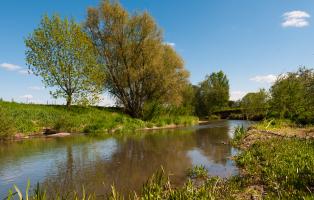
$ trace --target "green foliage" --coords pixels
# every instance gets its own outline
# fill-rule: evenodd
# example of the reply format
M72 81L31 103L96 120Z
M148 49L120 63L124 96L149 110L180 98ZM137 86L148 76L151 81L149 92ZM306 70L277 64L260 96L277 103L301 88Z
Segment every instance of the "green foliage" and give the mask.
M253 93L249 93L245 95L242 99L240 104L243 110L243 112L247 119L261 119L265 117L267 113L268 104L267 106L268 100L268 95L265 89L261 89L259 92Z
M260 130L267 130L276 129L280 129L288 127L296 127L296 124L292 121L288 119L266 119L258 123L252 126Z
M266 185L267 195L270 199L277 199L279 198L284 199L291 198L291 199L311 196L311 190L313 193L314 173L314 141L302 141L295 139L273 139L254 144L250 149L242 153L236 160L238 165L241 166L246 173L246 179L250 181L253 185L255 184Z
M217 177L209 178L205 180L203 184L198 185L193 182L189 180L185 183L183 187L179 187L175 188L173 187L169 178L163 170L159 170L144 184L142 190L139 194L136 194L128 199L141 200L149 200L153 199L160 200L171 200L175 199L190 200L194 200L198 199L202 200L213 199L235 199L235 192L237 192L236 188L238 187L235 182L230 182L230 184L225 181ZM114 188L112 194L109 199L123 199L123 196L118 194ZM119 198L113 198L117 196Z
M143 117L143 108L147 102L156 101L166 104L170 104L179 105L182 101L182 91L186 85L189 74L184 68L183 60L171 46L164 44L161 31L153 19L147 12L141 13L130 14L118 2L103 1L98 8L89 8L86 24L86 31L92 39L94 45L97 49L99 54L99 64L103 66L103 70L107 77L105 85L106 89L116 98L119 104L123 105L125 111L133 117Z
M245 128L243 126L240 126L236 127L236 128L234 132L234 135L232 141L231 141L234 146L237 146L245 136L247 132Z
M56 98L59 97L65 98L69 107L73 102L85 104L97 102L100 93L101 87L99 83L103 83L103 76L96 62L96 51L88 36L83 32L81 27L72 20L64 19L63 21L57 14L50 18L46 14L41 21L39 26L25 41L27 49L26 52L26 60L29 66L29 69L36 75L41 77L46 86L55 88L56 90L50 93Z
M168 116L162 116L156 117L151 120L151 122L160 127L164 125L173 125L171 124L178 125L183 125L187 126L190 125L194 125L198 123L198 118L193 116L185 116L177 115L179 116L174 115L170 115Z
M46 191L37 183L36 187L32 193L30 191L30 182L29 180L26 188L25 195L23 194L22 193L20 189L15 185L14 184L13 189L9 190L8 195L4 200L16 200L14 199L23 200L41 200L56 199L60 200L62 199L67 200L71 199L72 200L92 200L96 199L95 195L93 194L86 194L84 187L82 187L82 191L80 191L80 195L79 196L78 191L74 191L70 193L64 194L59 194L58 191L54 197L47 198L49 197L46 195Z
M147 103L144 107L144 112L143 119L146 120L150 120L165 116L174 116L172 117L179 116L187 116L192 115L191 111L189 107L181 106L168 105L164 105L160 103L156 102L150 102L152 103Z
M287 118L295 121L299 123L304 124L314 123L314 105L313 94L314 73L313 69L299 68L298 72L290 72L286 74L280 76L271 88L270 92L272 97L270 102L271 106L272 115L276 117Z
M214 112L220 110L228 105L229 97L229 81L226 75L221 71L220 71L216 73L213 73L205 78L205 80L200 83L196 93L196 97L197 101L196 106L196 112L198 116L205 116L210 115Z
M199 166L195 166L189 169L188 168L187 175L188 177L192 179L201 178L207 178L208 176L208 170L204 167L206 166L202 166L203 165Z
M14 135L15 131L16 131L14 125L14 120L12 118L0 104L0 141L2 138L6 138L11 136ZM1 105L1 101L0 103Z

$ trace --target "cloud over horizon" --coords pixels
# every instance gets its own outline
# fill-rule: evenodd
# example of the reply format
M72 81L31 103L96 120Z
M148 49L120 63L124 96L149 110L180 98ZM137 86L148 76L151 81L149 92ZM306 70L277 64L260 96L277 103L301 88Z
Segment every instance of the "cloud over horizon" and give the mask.
M10 63L4 62L0 64L0 68L2 68L8 71L16 71L20 74L25 75L31 74L31 72L30 72L26 69L18 65Z
M267 75L258 75L251 78L248 80L254 81L260 83L274 83L276 81L277 77L277 76L273 74L269 74Z
M175 47L176 44L172 42L165 42L164 44L168 45L172 47Z
M231 91L230 94L230 100L235 101L242 99L248 92L242 91Z
M282 26L285 27L291 27L300 28L304 27L309 26L309 22L308 20L311 16L307 12L298 10L294 10L294 11L287 12L283 14L283 19Z
M1 63L0 66L2 68L9 71L13 71L21 69L21 67L17 65L9 63L3 62L5 63Z

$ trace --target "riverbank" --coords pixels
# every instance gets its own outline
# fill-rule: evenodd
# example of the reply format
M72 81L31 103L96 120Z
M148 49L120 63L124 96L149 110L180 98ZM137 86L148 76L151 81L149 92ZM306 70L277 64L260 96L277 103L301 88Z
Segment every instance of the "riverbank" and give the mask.
M74 106L68 109L65 106L47 105L23 104L7 102L0 102L0 139L20 139L30 137L35 137L47 135L54 135L56 132L63 136L72 133L102 134L118 133L125 132L131 132L139 129L175 126L183 126L198 124L198 118L193 116L160 116L149 121L145 121L138 119L132 118L118 110L113 108L93 107L84 107Z
M198 166L188 171L190 179L182 188L173 188L169 177L161 171L157 173L144 185L142 193L135 196L133 199L138 199L137 196L146 197L150 196L162 199L262 199L314 199L314 129L310 126L301 128L282 121L273 121L261 122L252 126L247 130L241 127L235 129L235 136L231 143L242 151L234 159L239 169L239 174L228 179L223 179L216 177L208 177L204 167ZM113 196L120 196L113 189Z
M247 130L241 127L235 129L235 136L232 142L234 146L241 149L241 153L233 158L239 168L239 175L231 177L230 179L223 179L215 177L208 177L206 171L203 167L196 167L189 173L193 175L183 188L171 188L171 182L167 176L157 173L144 187L145 189L140 196L148 196L161 197L161 199L172 199L176 198L189 199L314 199L314 131L313 127L296 127L289 124L276 121L260 122L254 125Z

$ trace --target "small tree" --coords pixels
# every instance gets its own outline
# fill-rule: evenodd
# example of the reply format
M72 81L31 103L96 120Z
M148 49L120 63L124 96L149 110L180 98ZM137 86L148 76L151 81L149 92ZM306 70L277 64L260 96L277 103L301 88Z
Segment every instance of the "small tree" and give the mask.
M199 102L197 108L197 112L201 115L205 115L209 114L209 115L216 111L218 111L224 107L228 105L229 97L229 81L226 75L221 71L206 76L205 80L200 83L198 91L196 94L196 97Z
M26 52L26 60L30 70L36 75L42 77L43 81L46 86L55 88L55 90L50 92L54 98L62 97L66 99L66 104L68 107L74 102L88 101L89 102L97 101L101 87L99 83L103 78L102 73L98 70L98 66L96 62L96 52L88 36L82 31L81 27L72 20L64 19L63 21L58 15L54 15L51 19L46 14L43 18L39 26L25 41L27 49Z
M249 93L245 95L242 99L240 104L247 119L252 119L255 117L263 117L266 115L267 111L268 95L265 89L261 89L259 92L253 93Z

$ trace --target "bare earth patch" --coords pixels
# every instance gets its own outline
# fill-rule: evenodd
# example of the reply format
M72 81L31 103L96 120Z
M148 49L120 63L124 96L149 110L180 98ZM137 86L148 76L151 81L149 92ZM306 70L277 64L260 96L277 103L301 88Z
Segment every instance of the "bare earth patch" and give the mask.
M242 149L246 149L250 147L253 144L258 141L262 141L273 138L289 138L310 139L314 139L314 127L306 128L293 128L287 127L285 128L278 129L264 130L259 130L255 128L250 128L247 133L245 137L242 140L240 145L239 143L239 147Z

